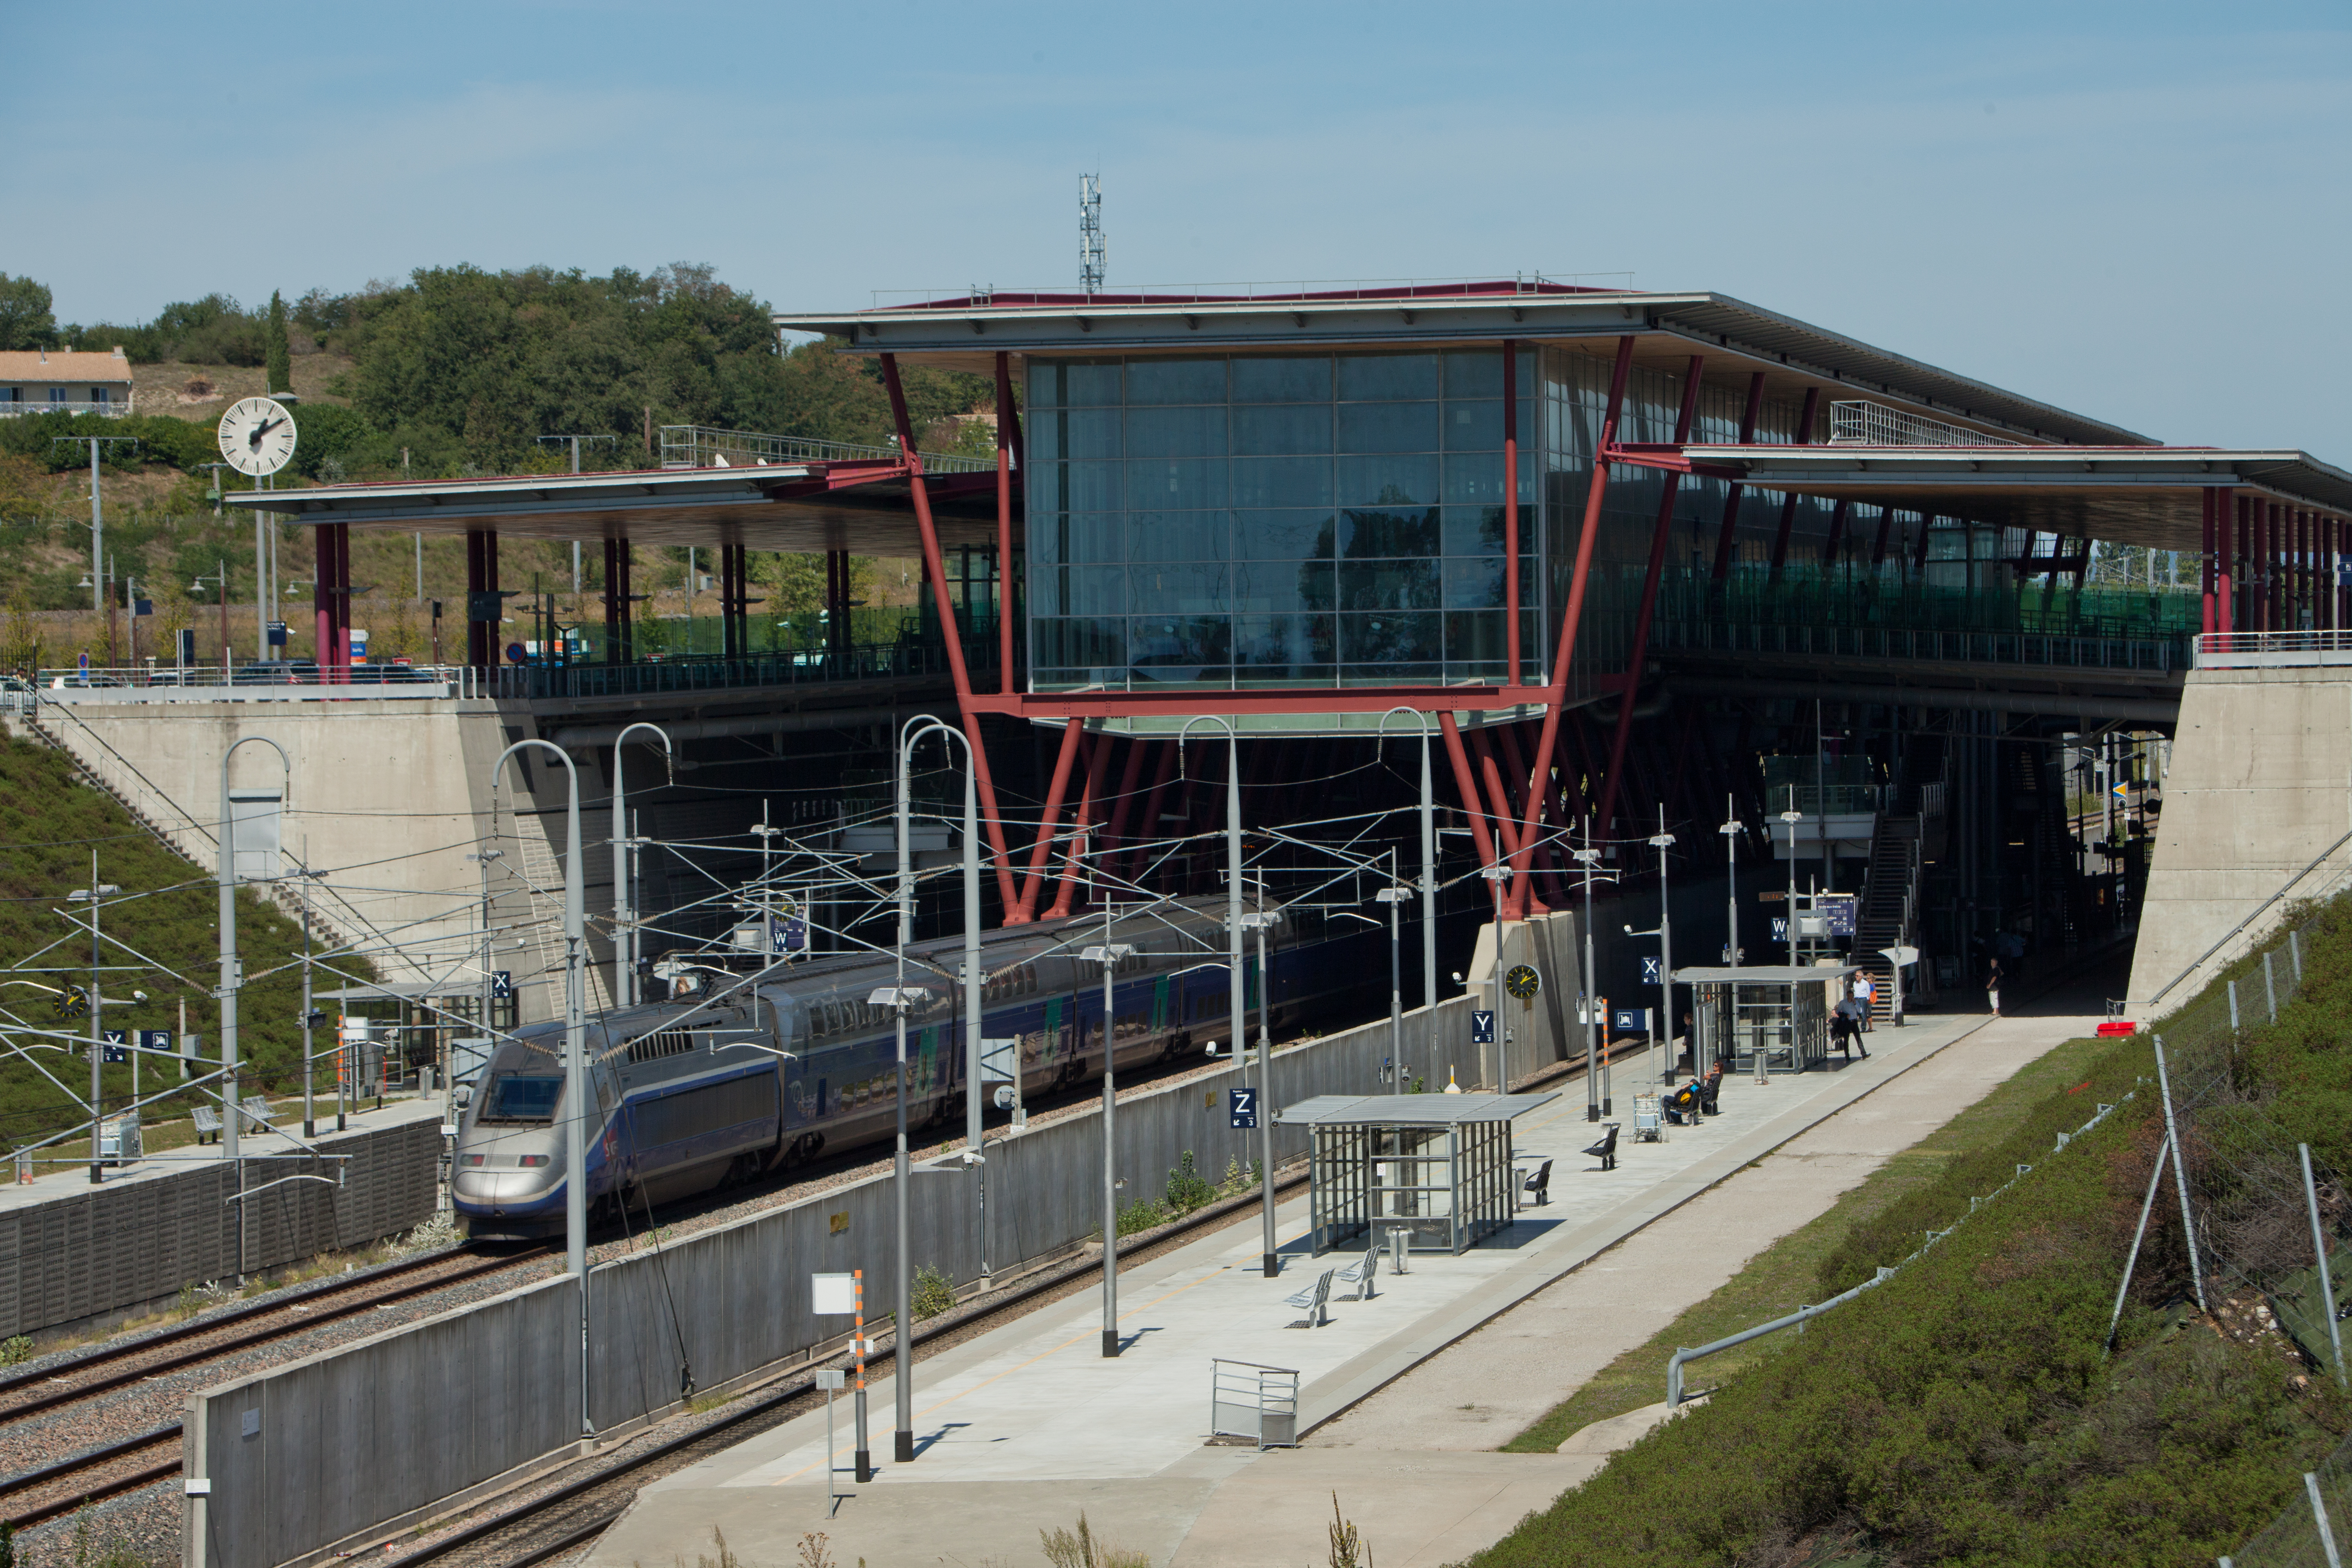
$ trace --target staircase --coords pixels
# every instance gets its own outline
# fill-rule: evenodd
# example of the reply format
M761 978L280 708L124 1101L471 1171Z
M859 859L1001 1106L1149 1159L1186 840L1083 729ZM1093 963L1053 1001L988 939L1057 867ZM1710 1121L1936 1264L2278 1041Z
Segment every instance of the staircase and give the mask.
M1937 736L1920 736L1907 751L1888 808L1879 814L1874 829L1869 862L1857 912L1853 961L1871 976L1874 985L1873 1023L1892 1020L1895 995L1894 964L1884 953L1885 949L1918 944L1920 889L1928 819L1942 815L1946 751ZM1926 1000L1933 997L1932 969L1922 958L1905 999Z

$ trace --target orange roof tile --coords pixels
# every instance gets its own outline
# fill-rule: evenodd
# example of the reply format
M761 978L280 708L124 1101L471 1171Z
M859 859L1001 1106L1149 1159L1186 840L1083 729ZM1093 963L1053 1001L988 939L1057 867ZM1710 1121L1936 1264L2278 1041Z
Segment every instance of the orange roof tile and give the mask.
M129 384L132 380L132 370L127 358L116 353L63 351L0 351L0 383L77 383Z

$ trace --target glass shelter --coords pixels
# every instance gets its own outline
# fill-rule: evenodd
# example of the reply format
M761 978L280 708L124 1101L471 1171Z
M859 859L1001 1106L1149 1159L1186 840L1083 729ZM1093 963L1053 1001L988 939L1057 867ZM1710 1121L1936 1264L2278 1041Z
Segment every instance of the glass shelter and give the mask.
M1827 1063L1830 1012L1837 994L1858 971L1853 965L1824 964L1806 966L1751 966L1737 968L1689 968L1675 971L1674 982L1692 986L1694 1021L1702 1072L1707 1063L1721 1062L1727 1072L1798 1073L1824 1067Z
M1310 1198L1313 1248L1317 1254L1367 1239L1385 1243L1392 1233L1403 1232L1409 1250L1460 1253L1514 1218L1513 1120L1559 1098L1556 1093L1315 1097L1282 1110L1280 1124L1307 1127L1311 1142Z

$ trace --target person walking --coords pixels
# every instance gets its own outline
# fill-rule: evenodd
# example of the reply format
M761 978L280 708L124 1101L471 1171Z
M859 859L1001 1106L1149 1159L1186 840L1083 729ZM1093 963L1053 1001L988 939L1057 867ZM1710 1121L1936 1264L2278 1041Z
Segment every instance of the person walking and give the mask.
M1853 998L1861 1003L1859 1027L1865 1031L1874 1028L1874 983L1867 969L1856 973L1852 989Z
M2000 1017L2000 990L2002 975L2002 961L1996 955L1990 960L1986 982L1986 986L1990 1009L1995 1018Z

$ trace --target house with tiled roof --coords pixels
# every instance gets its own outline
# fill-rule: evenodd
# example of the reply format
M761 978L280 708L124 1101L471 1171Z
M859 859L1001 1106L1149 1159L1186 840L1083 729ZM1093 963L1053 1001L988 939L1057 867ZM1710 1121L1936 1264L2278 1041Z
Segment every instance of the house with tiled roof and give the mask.
M132 370L122 347L116 346L110 353L57 350L0 351L0 418L32 413L93 413L118 416L132 412Z

